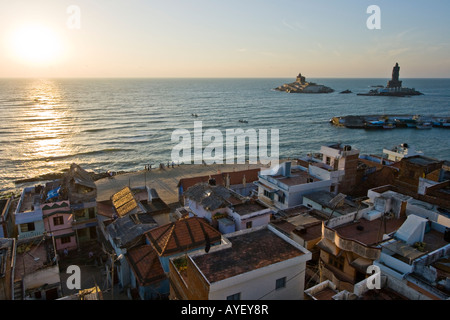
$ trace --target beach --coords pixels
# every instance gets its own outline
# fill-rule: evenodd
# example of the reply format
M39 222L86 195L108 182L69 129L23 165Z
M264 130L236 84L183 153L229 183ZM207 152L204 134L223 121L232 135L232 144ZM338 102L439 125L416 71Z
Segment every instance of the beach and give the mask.
M178 190L177 185L180 179L185 178L200 176L212 175L225 172L231 172L259 168L268 168L259 164L213 164L209 165L187 164L177 166L152 169L150 171L144 170L116 175L110 178L103 178L95 181L97 188L97 202L108 200L115 193L127 186L132 187L138 187L147 186L155 189L162 200L171 207L175 204L178 204Z

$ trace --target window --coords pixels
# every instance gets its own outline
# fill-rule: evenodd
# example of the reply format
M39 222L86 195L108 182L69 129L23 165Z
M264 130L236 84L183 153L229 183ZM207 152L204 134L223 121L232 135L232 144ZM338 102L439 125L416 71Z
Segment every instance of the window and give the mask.
M238 293L234 294L229 296L228 295L226 299L229 300L241 300L241 296L240 298L241 293Z
M266 190L264 190L264 196L270 198L272 201L274 197L273 195L274 194Z
M35 226L33 222L29 223L20 224L20 228L21 232L24 232L35 231Z
M326 157L326 164L329 165L330 165L331 161L331 158L330 157Z
M282 195L278 195L278 201L283 204L285 203L286 197L284 193Z
M284 278L277 279L276 282L276 288L275 288L276 290L281 289L286 287L286 277L282 277Z
M64 223L64 221L63 216L57 216L59 217L54 217L53 219L53 223L55 226L59 225L63 225Z
M344 256L337 257L330 255L329 258L329 264L333 266L342 271L343 271L344 267Z
M95 218L95 207L91 207L93 208L89 208L88 211L89 219L91 219Z
M247 229L252 228L252 221L248 221L247 223L246 221L246 227Z
M64 236L66 237L62 237L60 238L61 244L70 243L71 241L71 237L69 236Z

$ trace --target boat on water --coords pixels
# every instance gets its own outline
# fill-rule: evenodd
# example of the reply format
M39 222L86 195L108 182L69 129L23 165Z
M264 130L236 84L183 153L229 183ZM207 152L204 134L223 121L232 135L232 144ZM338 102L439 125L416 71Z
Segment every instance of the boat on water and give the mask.
M394 129L396 127L395 124L391 123L386 123L384 124L383 125L383 129Z
M381 129L385 123L385 121L383 120L373 120L365 123L365 128L368 129Z
M450 122L446 119L437 119L433 121L432 124L433 127L444 128L450 128Z
M416 128L419 129L431 129L432 127L432 123L430 122L420 122L416 124Z

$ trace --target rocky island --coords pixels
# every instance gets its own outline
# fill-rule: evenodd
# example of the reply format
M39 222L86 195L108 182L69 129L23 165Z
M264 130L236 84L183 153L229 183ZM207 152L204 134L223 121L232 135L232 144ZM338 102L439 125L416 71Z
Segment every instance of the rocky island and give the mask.
M306 82L306 78L299 73L297 77L295 82L287 84L283 84L283 85L273 89L279 91L284 91L290 93L330 93L335 91L330 88L323 85L318 84L311 82Z
M413 88L408 88L402 87L402 81L399 80L399 74L400 68L397 62L393 68L391 81L390 79L386 87L379 86L375 86L378 88L369 91L368 93L360 93L357 95L366 96L394 96L401 97L417 95L422 95L422 93L417 91Z

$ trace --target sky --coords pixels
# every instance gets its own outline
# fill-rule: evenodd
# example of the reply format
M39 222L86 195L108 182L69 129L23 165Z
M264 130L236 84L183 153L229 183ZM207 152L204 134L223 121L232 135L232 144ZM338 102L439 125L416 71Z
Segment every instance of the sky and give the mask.
M114 77L275 78L293 78L300 72L308 78L332 77L337 78L389 78L396 61L401 65L401 78L450 78L450 0L369 0L316 0L312 1L294 0L166 0L162 1L144 0L25 0L5 1L0 2L0 78L19 77L94 77L107 78ZM379 7L379 29L368 29L367 20L373 18L374 12L366 13L371 4Z

